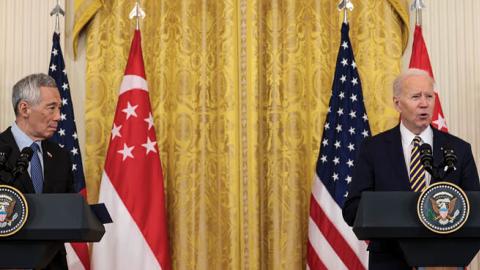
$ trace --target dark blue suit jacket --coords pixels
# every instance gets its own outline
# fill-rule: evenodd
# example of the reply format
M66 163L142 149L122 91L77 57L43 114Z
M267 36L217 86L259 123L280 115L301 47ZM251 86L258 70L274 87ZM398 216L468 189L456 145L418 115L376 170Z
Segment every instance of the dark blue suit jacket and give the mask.
M359 149L349 190L348 196L343 207L343 217L351 227L354 222L362 191L411 191L408 173L405 162L401 140L400 125L370 138L365 139ZM434 165L438 165L443 159L441 147L447 147L454 150L457 157L456 170L446 174L445 179L459 186L465 190L480 190L479 177L472 153L470 144L450 134L433 129L433 145ZM369 245L370 257L370 263L377 263L380 258L380 267L370 267L380 269L404 269L408 268L396 242L388 241L371 241ZM373 257L378 253L378 258ZM436 182L432 179L432 183Z

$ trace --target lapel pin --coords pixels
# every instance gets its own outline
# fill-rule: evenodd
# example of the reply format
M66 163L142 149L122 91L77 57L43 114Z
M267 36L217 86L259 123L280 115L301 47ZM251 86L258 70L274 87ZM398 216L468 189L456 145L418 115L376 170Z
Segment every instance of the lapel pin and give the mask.
M47 156L51 158L53 157L51 153L47 151Z

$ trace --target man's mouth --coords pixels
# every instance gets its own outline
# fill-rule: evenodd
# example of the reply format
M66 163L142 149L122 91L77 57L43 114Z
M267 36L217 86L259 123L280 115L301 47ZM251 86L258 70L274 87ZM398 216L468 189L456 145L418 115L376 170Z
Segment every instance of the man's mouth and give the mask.
M428 119L429 118L429 114L427 113L421 113L418 115L420 119L425 120L423 119Z

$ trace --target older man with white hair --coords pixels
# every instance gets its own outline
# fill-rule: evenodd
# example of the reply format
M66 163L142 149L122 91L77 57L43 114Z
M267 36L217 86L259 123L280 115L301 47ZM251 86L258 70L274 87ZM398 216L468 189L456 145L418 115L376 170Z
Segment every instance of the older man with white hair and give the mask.
M423 167L419 157L419 148L421 144L427 143L433 147L434 160L439 160L442 154L441 147L448 147L455 150L457 158L456 170L452 170L446 175L448 180L466 190L480 190L479 178L470 144L450 134L439 131L431 127L432 115L435 102L434 81L427 72L417 69L408 69L397 77L393 84L393 100L395 108L400 114L400 123L395 127L370 138L366 138L360 147L347 197L343 209L343 215L346 222L352 227L355 218L362 192L367 191L408 191L421 192L428 186L439 179L433 178ZM382 240L372 240L369 244L369 269L412 269L407 263L396 241Z

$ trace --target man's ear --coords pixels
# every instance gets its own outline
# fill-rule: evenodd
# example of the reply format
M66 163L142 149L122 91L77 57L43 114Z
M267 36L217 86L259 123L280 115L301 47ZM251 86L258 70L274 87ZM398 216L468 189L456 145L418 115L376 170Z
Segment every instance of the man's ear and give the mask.
M17 107L18 111L18 115L23 117L26 118L29 116L30 112L30 107L28 103L26 101L22 100L18 103Z
M400 103L399 97L395 96L393 96L393 101L395 109L399 112L401 112Z

